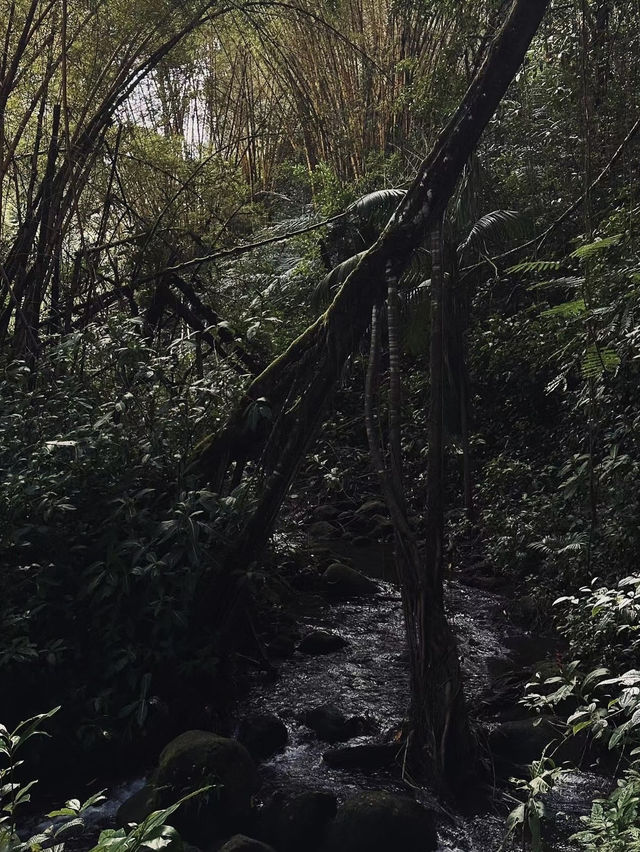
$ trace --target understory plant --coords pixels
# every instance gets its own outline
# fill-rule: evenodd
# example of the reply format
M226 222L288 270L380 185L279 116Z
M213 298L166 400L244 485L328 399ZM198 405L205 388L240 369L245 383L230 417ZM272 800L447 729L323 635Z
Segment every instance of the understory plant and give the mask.
M632 852L640 848L640 670L633 665L637 659L640 575L635 574L624 578L612 587L595 580L588 586L583 586L574 595L563 596L556 601L558 625L569 641L571 653L580 653L583 658L560 662L546 671L537 673L528 684L524 704L538 714L554 714L564 725L563 738L582 737L585 751L590 740L600 745L603 754L611 753L616 778L613 791L607 796L594 801L589 815L581 818L585 828L573 836L573 841L588 852ZM596 664L606 660L607 667Z
M105 800L104 791L94 794L82 803L76 799L68 800L64 806L48 813L49 825L37 833L25 838L18 821L19 812L31 801L31 792L37 781L18 781L23 763L20 755L25 745L32 737L46 735L41 726L59 711L58 707L19 723L12 732L0 723L0 852L64 852L66 840L81 833L84 827L83 816L87 811ZM167 820L185 801L204 792L206 788L185 796L169 807L152 813L138 825L131 824L125 829L110 829L102 831L96 843L89 852L159 852L164 849L180 852L183 843L176 830L167 824Z
M189 465L194 446L221 418L240 381L225 365L213 365L198 376L194 341L185 336L166 349L145 337L138 321L113 322L64 337L43 357L35 374L24 361L9 363L0 379L0 600L0 682L13 685L2 698L14 719L35 713L33 694L45 692L52 701L74 709L63 718L85 747L116 737L138 738L176 685L197 677L210 683L217 677L217 615L210 613L198 625L195 612L201 586L221 583L221 555L238 528L244 507L242 492L221 496L204 489Z
M556 764L551 756L547 755L546 750L540 758L529 765L529 778L511 778L510 780L515 789L513 798L517 803L507 818L505 839L501 848L520 832L524 849L528 832L532 852L540 852L544 849L543 840L543 826L547 815L547 811L544 797L550 792L567 769Z

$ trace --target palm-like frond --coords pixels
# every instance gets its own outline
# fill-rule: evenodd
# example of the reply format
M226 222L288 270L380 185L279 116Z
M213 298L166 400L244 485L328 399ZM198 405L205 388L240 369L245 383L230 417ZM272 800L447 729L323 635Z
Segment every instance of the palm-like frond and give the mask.
M563 260L534 260L532 261L525 261L510 267L505 271L509 274L535 272L559 271L562 267Z
M382 228L387 222L400 202L406 194L406 190L391 188L387 188L372 192L358 199L349 206L345 212L353 220L376 225Z
M468 249L475 248L481 251L487 251L490 244L503 244L508 239L521 236L525 229L525 223L522 215L519 211L498 209L484 215L474 223L466 238L458 246L458 253L461 257Z
M314 289L312 296L312 305L314 309L318 309L327 304L336 290L344 283L350 273L356 266L365 253L364 251L356 254L350 257L332 269L319 283Z
M402 291L407 291L420 285L431 272L431 257L430 253L423 249L419 249L412 254L408 265L402 275L400 286Z
M402 341L405 348L413 356L428 353L430 334L431 308L431 280L429 279L401 292L400 296L401 302L401 327Z
M559 277L535 283L527 287L531 291L562 288L563 289L581 289L585 283L585 278L580 276L559 276Z

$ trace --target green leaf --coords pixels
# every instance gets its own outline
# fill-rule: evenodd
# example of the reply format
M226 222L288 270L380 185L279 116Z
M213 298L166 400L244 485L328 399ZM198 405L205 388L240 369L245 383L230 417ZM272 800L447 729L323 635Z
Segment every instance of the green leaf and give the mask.
M544 318L556 318L567 319L579 316L586 311L585 301L581 298L572 301L568 301L541 312L540 316Z
M620 363L620 359L616 352L610 348L602 348L593 343L588 349L583 358L581 366L583 376L587 379L593 379L598 378L606 372L614 372Z
M363 220L380 224L385 224L406 194L406 190L393 188L387 188L372 192L358 199L349 206L345 212L352 217L356 217Z
M526 817L526 804L521 803L509 813L506 823L507 832L512 833L519 825L523 825Z
M596 240L580 247L573 251L569 256L570 258L581 259L586 259L598 253L606 250L616 245L621 241L623 234L620 233L612 236Z
M563 261L557 260L535 260L533 261L527 261L520 263L508 268L506 274L527 273L531 272L534 273L544 271L556 271L560 269Z

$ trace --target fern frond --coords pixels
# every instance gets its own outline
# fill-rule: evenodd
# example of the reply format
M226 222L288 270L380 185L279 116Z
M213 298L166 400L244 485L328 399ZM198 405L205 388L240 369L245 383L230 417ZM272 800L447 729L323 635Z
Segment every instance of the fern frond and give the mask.
M587 309L583 299L577 299L560 304L541 312L540 316L544 318L556 318L567 319L582 315Z
M585 277L573 276L561 276L561 277L550 279L530 285L528 288L529 291L541 290L560 287L566 289L579 289L585 284Z
M620 358L613 348L608 347L600 348L595 344L591 344L583 357L581 367L583 377L587 379L596 379L602 376L606 372L613 372L620 365Z
M506 271L508 274L550 271L555 271L560 269L563 261L557 260L535 260L533 261L527 261L520 263L508 268Z
M617 245L621 240L624 234L620 233L612 236L600 239L579 247L572 252L569 256L571 258L584 260L598 253Z

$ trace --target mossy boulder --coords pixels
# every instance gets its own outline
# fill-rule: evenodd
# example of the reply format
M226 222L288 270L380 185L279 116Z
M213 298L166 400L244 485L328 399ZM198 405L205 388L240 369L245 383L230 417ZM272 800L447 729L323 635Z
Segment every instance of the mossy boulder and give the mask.
M355 510L355 514L358 516L370 517L376 515L382 515L384 518L389 513L385 502L375 499L371 499L362 504Z
M331 830L328 848L331 852L389 852L396 849L405 852L431 852L437 848L437 838L433 813L412 799L384 791L370 791L361 793L346 802L339 810Z
M305 791L288 797L281 811L277 825L277 847L280 852L315 852L323 843L327 828L337 811L337 801L335 795L326 791Z
M337 634L323 630L314 630L303 637L297 649L302 653L310 655L320 655L332 653L342 649L348 644L346 640Z
M558 761L566 760L578 765L588 756L589 741L586 731L580 731L577 735L562 741L563 721L550 716L545 716L501 722L489 732L488 741L494 763L500 774L512 773L516 768L525 766L538 759L551 742L555 742L557 746L554 757ZM592 756L597 756L597 748Z
M398 753L398 745L394 743L377 743L373 742L333 748L323 752L323 761L333 768L348 770L358 770L369 772L384 768L393 764L396 760Z
M302 715L303 722L316 733L319 739L331 743L347 741L361 733L363 720L359 717L347 718L338 707L332 704L324 704L311 708Z
M239 741L245 746L254 760L259 761L266 759L283 749L288 741L288 732L286 726L279 717L270 713L252 713L245 717L240 723L237 736Z
M199 845L238 828L249 813L251 797L257 786L256 767L247 749L238 741L205 731L195 730L183 733L166 746L160 756L158 766L152 777L152 786L156 792L158 807L167 807L189 792L211 785L212 789L185 803L175 814L172 821L186 840Z
M220 848L219 852L274 852L273 848L266 844L242 834L237 834L232 837Z
M329 592L335 595L346 597L369 595L374 594L380 590L378 584L355 569L339 562L335 562L326 569L323 575L323 579Z
M320 520L311 524L308 528L308 535L313 539L329 539L335 537L336 533L336 528L329 522L325 520Z
M280 852L317 852L324 847L327 830L337 811L337 798L332 792L311 790L297 791L276 790L260 811L257 835L270 843Z

